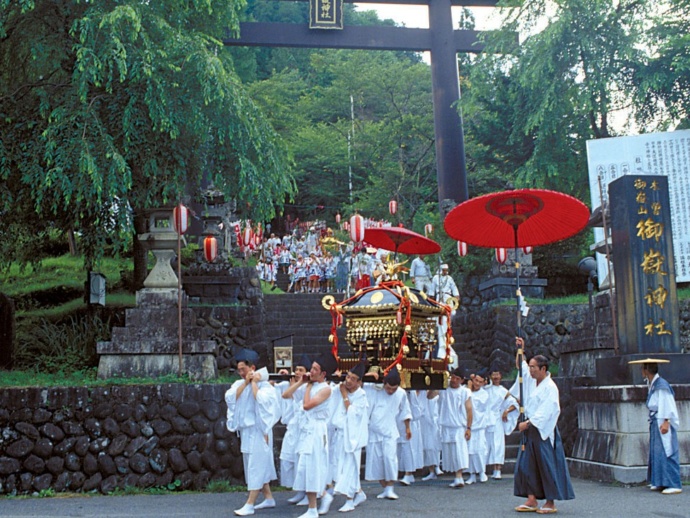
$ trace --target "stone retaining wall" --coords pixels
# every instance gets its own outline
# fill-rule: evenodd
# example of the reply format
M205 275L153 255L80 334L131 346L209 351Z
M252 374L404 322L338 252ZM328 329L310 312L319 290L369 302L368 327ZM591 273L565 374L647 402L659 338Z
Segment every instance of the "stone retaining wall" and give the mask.
M490 307L468 313L458 313L453 320L453 334L456 340L455 350L470 353L480 367L488 367L496 361L504 372L509 372L515 368L515 346L516 308L512 305L503 305ZM585 328L588 310L588 305L536 305L531 307L528 316L522 319L522 330L525 335L527 352L531 355L542 354L557 364L559 360L561 348Z
M66 491L107 493L126 486L142 488L156 487L176 483L180 489L203 489L212 479L222 479L234 484L243 484L243 466L237 436L227 431L225 423L226 409L224 398L227 385L167 385L135 386L1 389L0 394L0 494L28 494L50 488L58 492Z

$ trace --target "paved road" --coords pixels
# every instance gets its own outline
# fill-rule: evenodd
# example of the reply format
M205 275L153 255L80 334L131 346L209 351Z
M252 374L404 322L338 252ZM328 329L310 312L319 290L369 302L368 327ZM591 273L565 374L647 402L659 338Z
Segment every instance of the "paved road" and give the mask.
M174 494L162 496L82 496L24 499L0 498L0 517L69 517L156 518L197 517L202 518L233 517L232 510L242 506L247 494ZM512 509L523 501L512 495L512 478L469 486L462 489L448 489L447 484L451 481L447 476L430 482L418 482L409 487L395 488L401 498L397 501L377 500L378 486L366 482L363 487L370 498L353 512L346 514L337 511L344 501L342 496L337 496L328 515L335 518L339 516L389 518L479 516L483 518L500 517L537 516L530 513L517 513ZM665 496L642 487L627 488L574 479L575 500L557 503L559 511L557 515L570 517L591 516L611 518L636 518L643 517L690 518L690 486L680 495ZM258 518L296 518L304 512L304 507L297 508L285 502L292 493L280 492L275 494L278 506L274 509L259 511L254 515Z

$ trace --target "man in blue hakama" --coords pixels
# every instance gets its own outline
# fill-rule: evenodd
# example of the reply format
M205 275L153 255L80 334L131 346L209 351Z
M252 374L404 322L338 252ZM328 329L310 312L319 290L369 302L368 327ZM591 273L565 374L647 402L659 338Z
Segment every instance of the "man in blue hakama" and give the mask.
M647 478L651 490L660 491L665 495L682 493L679 458L679 447L677 432L680 422L673 390L668 382L658 374L658 363L668 363L668 360L647 359L628 362L642 364L642 374L649 385L649 391L646 403L649 411L650 435L649 456Z
M546 357L538 355L529 360L529 365L523 361L521 367L523 382L523 403L526 419L519 424L518 428L523 434L523 445L519 450L514 479L514 495L528 498L524 503L514 509L519 512L536 512L540 514L549 514L556 513L555 500L567 500L574 499L574 493L571 483L561 439L556 425L560 413L559 392L548 371L548 361ZM524 339L517 337L516 342L519 348L524 348ZM545 499L545 503L540 508L536 500Z

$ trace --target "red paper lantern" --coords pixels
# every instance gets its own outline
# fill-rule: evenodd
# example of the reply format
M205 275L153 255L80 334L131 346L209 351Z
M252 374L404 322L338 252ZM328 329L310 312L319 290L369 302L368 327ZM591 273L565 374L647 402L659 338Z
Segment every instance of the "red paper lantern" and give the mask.
M187 231L189 222L189 211L187 207L182 204L180 204L173 209L173 226L175 231L179 234L183 234Z
M336 213L335 218L336 223L340 225L341 217L340 213Z
M532 253L533 249L533 247L531 246L527 246L523 247L523 252L528 255Z
M429 223L427 223L424 227L424 232L426 237L427 237L432 234L433 234L433 225Z
M365 230L364 219L361 215L355 213L350 219L350 228L349 230L350 236L353 242L358 243L362 242L364 239Z
M343 228L344 230L349 232L350 228L350 225L347 221L343 223Z
M391 200L389 203L389 212L391 215L395 215L397 211L397 201L395 200Z
M254 235L254 244L257 246L261 245L262 239L261 235L257 233L257 234Z
M217 239L213 236L206 236L203 242L204 256L207 262L213 262L217 256Z
M467 243L460 241L457 242L457 246L458 254L462 257L463 257L467 255L468 251Z
M500 264L504 264L506 262L507 258L507 250L504 248L496 248L495 251L495 255L496 259Z

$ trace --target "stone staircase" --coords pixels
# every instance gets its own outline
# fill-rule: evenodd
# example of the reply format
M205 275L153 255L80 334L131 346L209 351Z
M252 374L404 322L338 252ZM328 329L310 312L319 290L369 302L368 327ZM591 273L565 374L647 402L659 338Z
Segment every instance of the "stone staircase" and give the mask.
M293 359L297 359L305 353L313 357L330 349L331 344L328 340L332 324L330 312L322 307L321 301L326 294L316 294L303 293L299 294L264 295L265 321L265 335L270 347L281 346L293 346ZM340 354L347 355L348 349L345 339L345 327L340 327L338 333ZM337 301L342 301L344 294L334 294Z

